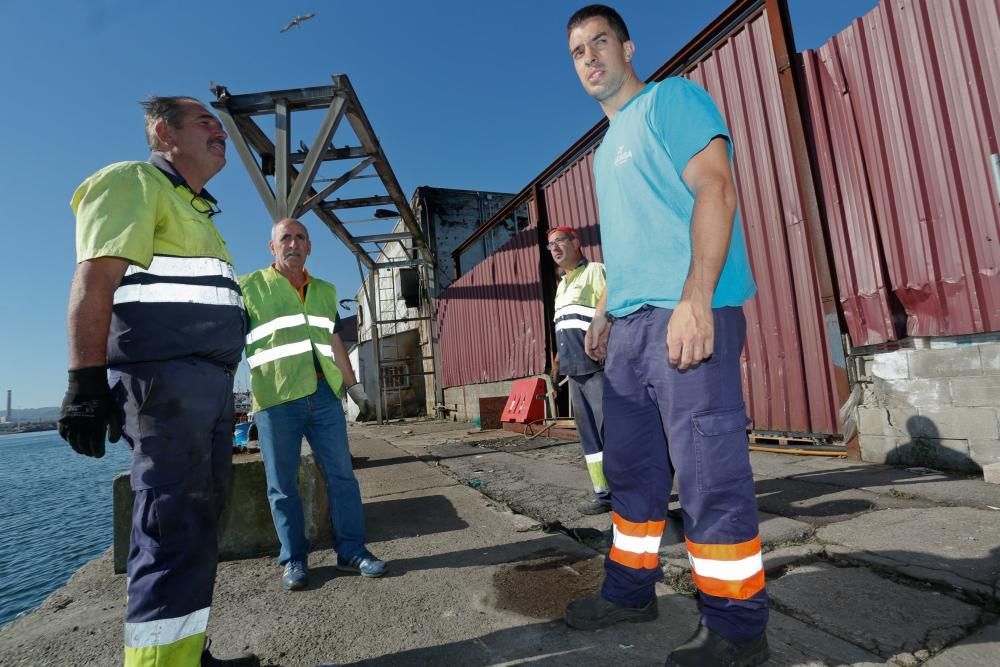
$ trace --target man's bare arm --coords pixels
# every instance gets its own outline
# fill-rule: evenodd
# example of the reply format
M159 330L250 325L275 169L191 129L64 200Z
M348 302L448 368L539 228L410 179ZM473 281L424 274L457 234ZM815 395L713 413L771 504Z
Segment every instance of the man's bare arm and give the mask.
M712 303L716 286L729 250L736 207L736 191L728 156L727 140L718 136L690 160L682 173L683 179L695 197L691 228L692 257L681 300L675 309L668 328L667 343L670 363L684 370L711 356L714 346L714 323L712 313Z
M129 264L128 260L115 257L102 257L81 262L75 270L69 297L68 315L69 369L75 369L107 365L107 347L114 294Z

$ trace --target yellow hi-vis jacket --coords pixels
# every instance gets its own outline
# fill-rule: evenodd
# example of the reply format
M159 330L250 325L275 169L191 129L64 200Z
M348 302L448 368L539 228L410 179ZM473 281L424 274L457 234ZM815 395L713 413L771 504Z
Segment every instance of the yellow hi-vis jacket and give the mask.
M339 395L343 385L342 374L335 364L331 342L338 304L335 285L313 278L307 289L304 303L290 282L272 266L243 276L239 280L249 321L249 332L246 338L246 356L250 368L254 410L258 411L310 395L316 391L318 379L314 355L326 381L335 395Z

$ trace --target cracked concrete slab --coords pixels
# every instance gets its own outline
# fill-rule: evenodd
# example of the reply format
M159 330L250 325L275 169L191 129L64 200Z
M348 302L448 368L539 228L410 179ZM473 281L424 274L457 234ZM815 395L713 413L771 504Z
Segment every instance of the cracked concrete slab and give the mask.
M856 667L871 667L882 666L886 664L879 656L852 643L834 636L818 628L812 627L790 616L772 609L769 617L768 640L772 658L766 663L767 667L827 667L845 665Z
M839 486L795 478L757 479L755 487L759 509L819 526L851 518L860 513L891 508L934 507L933 503L927 500L907 496L901 492L895 495L882 495L862 489L845 489Z
M1000 623L992 623L935 656L925 663L924 667L962 667L995 665L1000 664Z
M981 612L978 608L935 592L919 590L883 578L863 568L853 567L840 568L824 563L796 566L783 576L768 582L768 592L775 607L814 627L820 628L884 659L892 659L897 656L905 662L922 650L930 655L959 640L980 621Z
M916 579L943 584L1000 601L997 588L1000 577L1000 513L966 507L936 507L924 509L895 509L869 513L818 530L816 538L829 544L827 550L833 556L886 568Z
M751 452L751 460L755 478L787 478L801 481L825 484L848 489L858 489L886 496L900 494L915 499L921 499L937 503L981 508L1000 507L1000 487L983 484L981 476L931 471L914 467L907 468L865 463L846 459L809 456L799 457L758 452Z

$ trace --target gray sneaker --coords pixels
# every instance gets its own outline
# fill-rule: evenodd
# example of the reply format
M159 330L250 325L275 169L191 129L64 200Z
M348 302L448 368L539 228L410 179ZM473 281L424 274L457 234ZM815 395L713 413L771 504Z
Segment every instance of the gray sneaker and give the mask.
M345 559L338 555L337 560L337 569L352 572L358 573L365 577L374 578L380 577L384 574L386 566L385 562L379 559L366 549L359 554L349 559Z
M292 559L286 562L282 578L282 585L285 590L295 591L304 589L308 583L308 568L306 559Z

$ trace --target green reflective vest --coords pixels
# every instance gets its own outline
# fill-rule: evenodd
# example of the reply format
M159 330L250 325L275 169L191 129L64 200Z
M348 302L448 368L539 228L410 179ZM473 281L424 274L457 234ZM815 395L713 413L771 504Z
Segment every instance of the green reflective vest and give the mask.
M339 396L343 385L342 373L335 365L331 341L337 310L336 288L328 282L313 278L307 289L304 303L291 283L272 266L243 276L239 279L249 320L249 332L246 339L246 357L251 370L251 384L255 412L310 395L317 390L317 375L314 358L318 359L324 377L334 394Z

